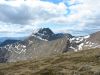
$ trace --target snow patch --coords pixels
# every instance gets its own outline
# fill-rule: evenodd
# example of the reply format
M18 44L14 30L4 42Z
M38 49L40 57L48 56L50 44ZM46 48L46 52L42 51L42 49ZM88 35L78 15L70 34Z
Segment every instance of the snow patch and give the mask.
M33 35L31 35L39 39L45 41L49 41L46 39L44 39L39 36Z

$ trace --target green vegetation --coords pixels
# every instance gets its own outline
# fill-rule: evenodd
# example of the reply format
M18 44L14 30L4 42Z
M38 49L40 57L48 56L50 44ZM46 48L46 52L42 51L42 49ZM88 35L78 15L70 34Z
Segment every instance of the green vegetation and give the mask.
M100 49L93 49L91 50L87 50L76 52L70 52L62 54L56 55L41 59L35 60L23 61L12 63L1 63L0 66L0 75L100 75Z

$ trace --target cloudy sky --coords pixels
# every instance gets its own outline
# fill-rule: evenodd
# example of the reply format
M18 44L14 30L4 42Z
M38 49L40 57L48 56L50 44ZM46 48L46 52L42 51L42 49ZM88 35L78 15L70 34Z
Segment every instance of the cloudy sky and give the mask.
M35 29L43 27L48 27L52 29L53 31L57 33L58 32L70 33L74 35L86 35L96 31L99 31L100 29L100 0L0 0L0 37L9 36L16 37L21 36L25 36L30 35L33 31Z

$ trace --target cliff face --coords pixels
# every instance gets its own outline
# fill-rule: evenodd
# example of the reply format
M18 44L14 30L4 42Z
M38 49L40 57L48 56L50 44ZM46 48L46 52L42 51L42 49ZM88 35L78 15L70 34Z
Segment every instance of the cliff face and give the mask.
M96 32L90 35L90 38L88 40L92 42L100 44L100 31Z

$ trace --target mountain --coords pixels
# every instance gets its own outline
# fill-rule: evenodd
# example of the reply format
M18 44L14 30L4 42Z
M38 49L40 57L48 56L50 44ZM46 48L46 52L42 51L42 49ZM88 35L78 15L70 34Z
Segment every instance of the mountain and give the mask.
M14 62L22 60L38 59L41 58L49 57L55 54L59 54L64 53L70 51L76 51L89 49L94 48L100 48L100 44L96 41L100 41L100 38L97 37L100 32L98 32L85 36L72 36L71 34L65 33L67 34L60 33L56 34L52 32L53 31L48 28L42 28L34 32L28 37L23 40L19 41L20 40L8 40L2 43L0 49L0 62ZM94 39L95 37L95 42L93 39L92 41L92 37Z
M77 52L70 52L58 55L53 55L46 58L44 58L36 60L32 59L32 60L23 61L11 63L4 63L0 64L0 75L100 75L100 49L92 49L88 50L85 50Z
M100 44L100 31L99 31L97 32L96 32L92 34L90 34L90 38L87 40L98 44Z
M67 36L65 37L70 38L74 37L70 34L66 33L67 34L60 33L56 34L52 32L49 28L42 28L40 29L36 31L34 31L36 32L31 35L34 36L37 38L42 39L40 40L50 41L61 38L62 37Z
M48 41L53 40L54 33L48 28L42 28L36 33L32 35L40 38L41 38L45 40L50 40Z
M6 45L15 43L21 41L19 40L13 40L10 39L6 40L0 44L0 47L6 46Z
M100 48L100 31L96 32L92 34L85 36L80 36L71 38L70 41L71 44L70 49L75 51L88 49L95 48Z
M24 40L19 42L14 43L5 45L4 47L0 47L0 53L1 51L0 56L0 62L13 62L21 60L27 60L35 58L34 59L45 57L46 57L50 56L54 54L57 54L68 51L69 41L68 41L69 39L65 36L67 35L61 34L55 34L48 28L43 28L45 29L40 29L38 32L34 33L32 33L32 35L28 37Z
M0 41L1 43L7 40L22 40L26 38L24 37L0 37Z

